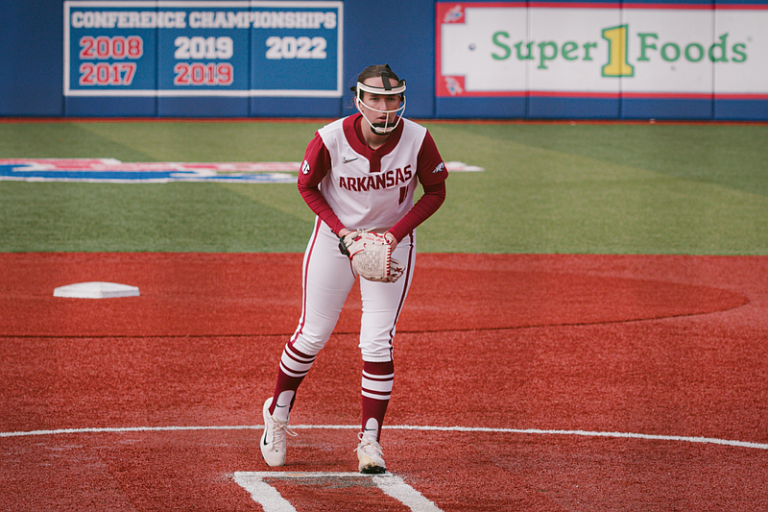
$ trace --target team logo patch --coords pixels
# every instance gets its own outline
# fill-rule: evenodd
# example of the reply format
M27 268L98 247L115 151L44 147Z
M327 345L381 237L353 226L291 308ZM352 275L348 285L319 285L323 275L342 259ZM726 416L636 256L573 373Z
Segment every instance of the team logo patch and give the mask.
M445 169L445 165L442 161L432 172L433 174L441 172Z
M308 174L310 170L310 166L307 160L304 160L303 164L302 165L301 172L305 175L307 175Z

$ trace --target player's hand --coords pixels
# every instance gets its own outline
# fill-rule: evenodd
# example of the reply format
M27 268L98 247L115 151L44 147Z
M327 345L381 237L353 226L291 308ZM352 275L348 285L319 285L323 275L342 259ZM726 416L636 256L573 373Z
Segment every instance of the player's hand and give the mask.
M390 243L392 252L394 252L394 251L398 244L398 242L394 235L393 235L389 232L385 232L384 236L389 242Z
M391 250L393 253L398 244L397 240L393 234L389 232L385 232L384 236L391 246ZM338 235L341 240L347 235L355 232L355 231L344 228L339 231Z

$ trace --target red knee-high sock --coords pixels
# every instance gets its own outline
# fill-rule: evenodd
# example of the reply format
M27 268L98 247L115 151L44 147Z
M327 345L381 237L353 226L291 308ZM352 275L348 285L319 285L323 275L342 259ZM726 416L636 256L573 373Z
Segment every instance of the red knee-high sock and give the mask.
M364 362L362 381L362 432L366 435L375 436L376 440L380 440L381 429L393 386L394 372L394 365L392 361L380 363L370 362Z
M293 406L297 389L309 371L316 357L305 354L295 349L290 342L285 346L281 357L276 385L272 403L269 413L275 415L275 410L278 409L277 417L280 419L287 419L288 413Z

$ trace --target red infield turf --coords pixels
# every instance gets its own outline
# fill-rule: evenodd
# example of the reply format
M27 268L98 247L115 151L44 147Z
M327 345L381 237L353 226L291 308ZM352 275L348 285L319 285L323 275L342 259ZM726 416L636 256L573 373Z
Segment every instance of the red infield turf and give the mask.
M501 255L420 254L417 272L395 342L396 381L382 442L390 474L382 480L346 475L356 469L355 446L359 412L360 361L355 336L360 297L353 292L333 337L300 390L292 422L300 436L290 439L288 465L270 473L260 456L261 404L272 392L278 355L300 316L300 254L45 254L0 254L0 483L0 510L155 511L343 511L347 510L488 511L654 510L729 511L768 510L768 257ZM107 281L139 286L141 297L96 300L53 298L54 287L86 281Z

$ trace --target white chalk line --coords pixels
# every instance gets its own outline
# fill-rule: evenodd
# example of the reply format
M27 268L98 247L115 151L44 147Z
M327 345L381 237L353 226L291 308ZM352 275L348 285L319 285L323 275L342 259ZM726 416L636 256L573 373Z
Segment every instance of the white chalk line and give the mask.
M387 495L398 501L413 512L443 512L437 506L405 482L401 477L388 473L377 475L365 475L360 473L305 472L296 473L274 472L234 472L234 478L235 482L249 492L254 502L258 503L267 512L297 512L293 505L280 494L278 490L265 481L265 479L283 479L346 478L370 478L373 483Z
M575 436L632 439L694 443L720 445L763 450L768 450L768 444L714 438L617 432L609 432L574 430L561 430L527 429L444 426L389 425L384 427L384 430L402 430L448 432L487 433L533 435ZM0 438L78 434L122 433L141 432L207 431L260 430L264 428L262 425L246 426L183 426L80 428L10 432L0 432ZM312 429L327 430L358 429L360 425L291 425L292 429L308 430Z

